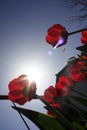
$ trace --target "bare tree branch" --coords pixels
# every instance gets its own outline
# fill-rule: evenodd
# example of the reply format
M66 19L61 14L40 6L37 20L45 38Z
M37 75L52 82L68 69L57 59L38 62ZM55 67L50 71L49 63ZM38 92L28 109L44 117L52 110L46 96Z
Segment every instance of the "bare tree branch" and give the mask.
M87 21L87 0L62 0L62 3L61 1L59 2L63 5L61 6L67 7L68 6L69 9L75 9L73 10L77 13L73 16L68 17L71 19L70 22L74 22L78 21L79 22L83 22ZM67 4L67 3L68 3L69 4ZM87 25L87 24L86 23L86 25Z

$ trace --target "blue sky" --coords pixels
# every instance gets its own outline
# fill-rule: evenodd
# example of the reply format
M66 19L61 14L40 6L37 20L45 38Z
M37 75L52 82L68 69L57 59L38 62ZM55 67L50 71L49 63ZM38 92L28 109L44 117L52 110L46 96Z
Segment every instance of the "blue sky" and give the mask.
M37 94L43 94L44 91L47 87L51 85L55 85L56 78L55 75L57 73L65 66L68 59L69 58L73 56L77 56L79 52L74 48L81 45L80 40L81 34L76 34L72 36L70 36L66 45L57 49L53 50L51 46L46 43L45 38L45 37L47 33L47 29L54 24L60 24L66 27L67 31L70 32L83 28L85 28L83 24L79 26L78 22L70 24L69 21L69 16L71 16L75 13L73 10L69 10L69 9L62 6L58 0L0 0L0 75L1 73L0 80L0 94L3 95L7 95L8 93L8 85L11 80L18 76L22 74L30 71L32 67L36 67L36 68L42 75L41 74L41 79L37 84ZM12 104L10 101L0 101L0 129L5 130L26 130L26 128L19 116L17 112L11 108ZM39 101L31 101L30 103L26 103L25 105L20 107L28 108L45 113L47 111L43 109L43 105L44 104ZM31 129L32 130L39 130L37 127L25 118L29 125ZM48 51L52 51L52 55L48 55ZM65 48L65 51L62 50Z

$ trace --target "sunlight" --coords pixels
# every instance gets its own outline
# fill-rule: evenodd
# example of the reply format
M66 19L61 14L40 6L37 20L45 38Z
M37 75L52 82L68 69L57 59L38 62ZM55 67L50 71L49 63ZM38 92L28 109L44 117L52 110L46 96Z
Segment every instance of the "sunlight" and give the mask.
M27 68L26 66L24 70L22 70L22 73L26 74L29 78L30 81L35 81L37 85L38 84L41 82L42 76L42 72L39 67L40 66L31 66L33 67L29 67Z
M43 94L43 92L45 88L46 86L47 88L46 82L47 80L47 84L48 83L50 79L49 80L48 72L49 68L45 67L43 64L43 62L39 61L41 62L37 61L34 61L34 63L32 62L30 63L26 62L22 63L20 62L17 66L16 72L15 70L14 73L13 78L23 74L28 76L28 78L30 82L34 81L36 84L37 90L37 94L41 94L39 95Z
M33 67L26 73L29 77L29 79L35 81L37 83L39 83L41 79L42 75L40 71L39 72L39 68L35 67Z

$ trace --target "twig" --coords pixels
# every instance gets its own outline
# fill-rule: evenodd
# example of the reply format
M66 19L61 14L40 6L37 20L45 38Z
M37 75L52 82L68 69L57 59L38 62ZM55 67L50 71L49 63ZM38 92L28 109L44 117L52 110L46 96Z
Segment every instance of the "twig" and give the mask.
M0 95L0 100L8 100L8 96L6 95Z
M68 35L72 35L83 31L87 30L87 28L83 28L85 29L81 29L70 33L68 33Z
M30 130L30 129L23 117L21 113L19 112L18 112L22 120L26 126L28 130ZM16 107L15 103L13 101L13 105Z

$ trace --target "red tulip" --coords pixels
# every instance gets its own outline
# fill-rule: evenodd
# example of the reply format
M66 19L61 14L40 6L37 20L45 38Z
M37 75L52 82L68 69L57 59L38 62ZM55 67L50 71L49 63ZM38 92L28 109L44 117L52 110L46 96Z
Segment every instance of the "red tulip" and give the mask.
M71 66L69 71L70 73L70 77L73 81L78 82L82 81L85 77L87 73L87 69L84 63L80 61L78 62L76 63L78 64L76 64L72 66Z
M67 76L63 75L59 77L59 81L56 83L55 87L59 96L67 96L69 94L68 87L73 86L73 83L72 82Z
M50 104L51 106L57 108L61 108L59 103L58 102ZM56 117L56 115L49 111L47 111L47 113L49 116Z
M53 26L48 29L48 33L46 37L47 44L48 42L50 44L54 47L59 41L59 45L58 43L57 47L62 45L66 44L68 36L68 32L66 31L65 27L61 26L63 25L58 24L54 24Z
M34 82L30 82L27 75L22 75L17 78L11 81L8 86L9 90L8 97L12 102L15 102L21 105L22 105L28 101L30 101L34 96L36 92L36 83Z
M47 102L52 103L54 99L57 95L56 90L53 86L49 86L49 88L47 88L44 92L44 96L43 97Z
M83 55L85 54L81 55L81 59L86 61L87 63L87 55Z
M47 88L44 92L44 96L41 97L48 102L52 107L59 108L60 106L60 105L56 99L58 98L56 90L53 86L49 86L49 88ZM47 114L51 116L55 117L56 115L49 111L47 111Z
M87 44L87 30L86 30L82 32L81 42L84 44Z

